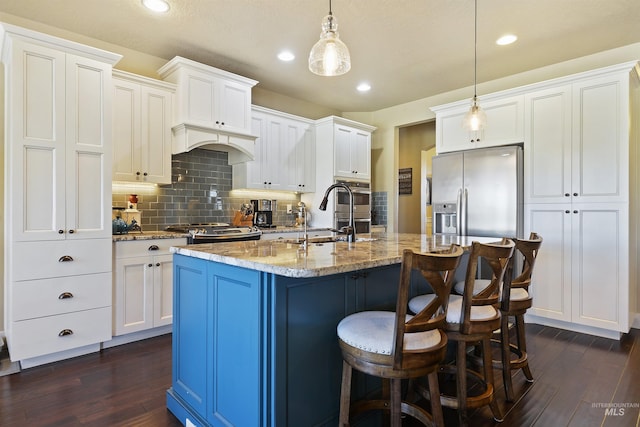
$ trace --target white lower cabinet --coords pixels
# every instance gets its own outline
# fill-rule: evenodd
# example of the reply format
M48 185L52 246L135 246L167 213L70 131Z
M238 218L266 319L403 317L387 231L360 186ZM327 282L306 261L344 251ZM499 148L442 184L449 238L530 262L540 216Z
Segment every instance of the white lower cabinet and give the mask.
M145 330L170 324L172 323L172 306L173 302L172 279L172 255L169 251L170 246L181 246L186 244L186 238L162 239L127 241L114 242L114 274L113 335L116 336Z
M534 231L540 234L544 240L537 259L531 289L534 305L528 312L544 324L555 321L566 322L584 327L597 329L583 331L606 336L605 330L616 333L629 331L633 308L630 297L629 230L629 205L624 203L555 204L525 204L525 234ZM557 322L556 326L569 326Z

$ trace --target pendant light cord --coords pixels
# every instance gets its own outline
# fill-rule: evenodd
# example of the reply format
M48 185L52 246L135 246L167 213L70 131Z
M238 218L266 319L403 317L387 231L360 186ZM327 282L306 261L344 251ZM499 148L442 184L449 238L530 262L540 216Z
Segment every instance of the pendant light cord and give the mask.
M477 0L475 0L474 7L474 104L477 97Z

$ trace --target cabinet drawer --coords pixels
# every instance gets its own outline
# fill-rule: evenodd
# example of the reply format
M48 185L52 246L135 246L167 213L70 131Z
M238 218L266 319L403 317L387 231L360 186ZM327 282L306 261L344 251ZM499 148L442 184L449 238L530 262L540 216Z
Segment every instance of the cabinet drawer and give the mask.
M12 321L18 321L40 317L56 315L78 311L111 306L112 290L112 276L109 272L90 275L85 275L17 282L12 285Z
M183 246L187 244L186 238L176 238L172 239L158 239L144 240L122 241L115 242L114 245L115 258L125 258L149 255L157 255L170 253L169 248L172 246ZM153 246L159 248L156 250L149 250Z
M17 281L105 272L110 272L112 268L111 239L92 239L88 240L60 241L15 242L13 246L13 280Z
M12 360L20 360L71 349L110 340L111 336L111 306L97 309L83 311L16 322L12 322L11 333L9 341ZM70 334L61 336L62 331L70 331Z

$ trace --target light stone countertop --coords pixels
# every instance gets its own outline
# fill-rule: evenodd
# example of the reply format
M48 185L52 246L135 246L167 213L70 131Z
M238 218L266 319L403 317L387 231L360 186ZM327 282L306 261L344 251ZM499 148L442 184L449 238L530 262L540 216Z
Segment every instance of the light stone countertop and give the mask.
M419 252L426 252L445 248L454 243L468 248L473 240L485 243L498 242L500 238L492 237L458 236L430 236L419 234L372 233L371 235L360 235L359 238L372 239L350 243L345 242L311 243L306 250L299 245L276 240L266 240L190 245L170 248L172 252L183 255L293 278L317 277L401 263L403 249L409 249Z
M145 231L141 232L132 232L125 234L112 235L113 242L123 241L140 240L162 239L181 238L185 238L188 236L183 233L172 232L162 231Z

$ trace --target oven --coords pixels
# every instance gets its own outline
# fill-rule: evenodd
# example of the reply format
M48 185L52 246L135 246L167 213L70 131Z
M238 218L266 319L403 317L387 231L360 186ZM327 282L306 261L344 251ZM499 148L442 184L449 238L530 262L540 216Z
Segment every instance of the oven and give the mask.
M356 233L369 233L371 221L371 191L369 182L337 180L336 183L340 183L349 187L353 193L354 201L354 220ZM335 201L334 224L335 228L339 229L344 226L348 225L350 206L349 194L344 188L338 187L335 190Z
M371 219L354 218L354 222L356 234L367 233L371 233ZM336 216L335 221L335 228L339 231L341 228L349 225L349 219L348 215L345 217L340 217Z
M187 237L187 244L214 243L259 240L262 233L257 227L241 227L231 226L225 223L208 223L206 224L177 224L166 227L165 230L173 232L184 233Z

